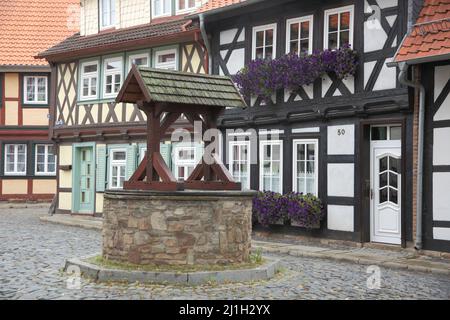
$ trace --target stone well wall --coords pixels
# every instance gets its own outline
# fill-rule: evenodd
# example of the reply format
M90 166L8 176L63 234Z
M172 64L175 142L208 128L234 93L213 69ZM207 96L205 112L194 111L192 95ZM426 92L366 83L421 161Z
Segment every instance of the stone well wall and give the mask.
M226 264L244 262L248 261L251 244L251 217L253 192L236 192L232 191L210 192L205 191L159 192L137 191L106 191L105 196L103 230L103 257L110 260L138 264L200 265L211 264Z

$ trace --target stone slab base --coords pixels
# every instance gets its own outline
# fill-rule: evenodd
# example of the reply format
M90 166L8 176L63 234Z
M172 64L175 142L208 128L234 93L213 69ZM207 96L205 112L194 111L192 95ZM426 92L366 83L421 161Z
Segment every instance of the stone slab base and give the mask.
M65 271L73 271L79 268L81 275L99 282L107 282L111 281L116 282L158 284L162 284L199 285L213 282L214 283L244 282L264 280L270 280L279 270L281 265L279 260L269 259L265 258L265 262L260 266L255 268L217 271L185 272L187 273L173 272L164 272L134 271L105 268L85 261L88 259L99 255L94 255L89 257L68 259L65 264Z

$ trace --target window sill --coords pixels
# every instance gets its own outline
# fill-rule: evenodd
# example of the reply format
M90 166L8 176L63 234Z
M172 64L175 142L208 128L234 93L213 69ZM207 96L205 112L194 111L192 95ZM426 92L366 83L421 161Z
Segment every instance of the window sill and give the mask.
M35 103L23 102L22 104L22 108L49 108L49 106L50 106L48 102L44 103Z
M115 97L111 97L113 98L96 99L88 100L79 100L77 101L77 105L81 105L92 104L106 103L115 102Z

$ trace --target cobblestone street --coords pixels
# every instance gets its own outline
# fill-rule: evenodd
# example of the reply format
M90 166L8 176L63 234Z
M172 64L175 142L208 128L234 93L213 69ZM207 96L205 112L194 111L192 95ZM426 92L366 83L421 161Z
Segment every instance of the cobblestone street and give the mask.
M449 276L387 269L381 268L381 289L368 289L366 284L368 276L365 266L323 260L288 256L275 256L283 260L283 270L276 278L269 281L248 284L216 285L193 287L150 285L144 286L115 284L111 285L93 283L83 279L81 289L68 289L66 285L67 276L61 272L65 259L71 257L83 256L100 252L101 242L101 234L97 231L44 223L39 221L39 216L45 214L46 208L10 209L0 208L0 298L7 299L450 299L450 280Z

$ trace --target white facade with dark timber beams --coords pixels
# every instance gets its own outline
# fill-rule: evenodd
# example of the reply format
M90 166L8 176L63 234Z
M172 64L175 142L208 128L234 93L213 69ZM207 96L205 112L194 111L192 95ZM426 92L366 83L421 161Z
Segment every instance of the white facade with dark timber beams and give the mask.
M422 72L421 80L425 85L427 93L425 124L424 169L424 204L423 208L424 226L424 246L434 250L441 250L450 251L450 199L449 195L450 179L450 82L450 60L445 60L441 62L422 65L423 74Z
M280 136L272 141L262 134L258 135L257 150L248 150L255 147L239 135L228 136L224 141L224 160L228 163L233 175L241 180L248 188L286 193L292 191L312 193L322 198L326 208L326 216L320 230L312 231L289 225L274 226L274 230L286 233L367 242L375 242L404 245L412 240L412 138L412 108L409 102L410 93L407 87L400 85L396 68L389 68L386 63L391 62L407 29L408 21L413 19L414 8L421 5L415 1L385 0L348 1L261 1L256 4L249 2L204 14L212 52L212 71L217 74L233 75L253 59L278 57L293 51L310 53L316 50L333 49L348 43L359 53L359 64L356 76L342 80L330 74L294 93L282 90L272 97L273 105L267 105L260 99L251 99L249 108L244 111L228 110L219 122L224 138L229 128L254 129L259 133L274 129ZM257 164L248 164L249 157L243 157L242 153L257 154ZM232 165L236 163L243 164L236 172Z

